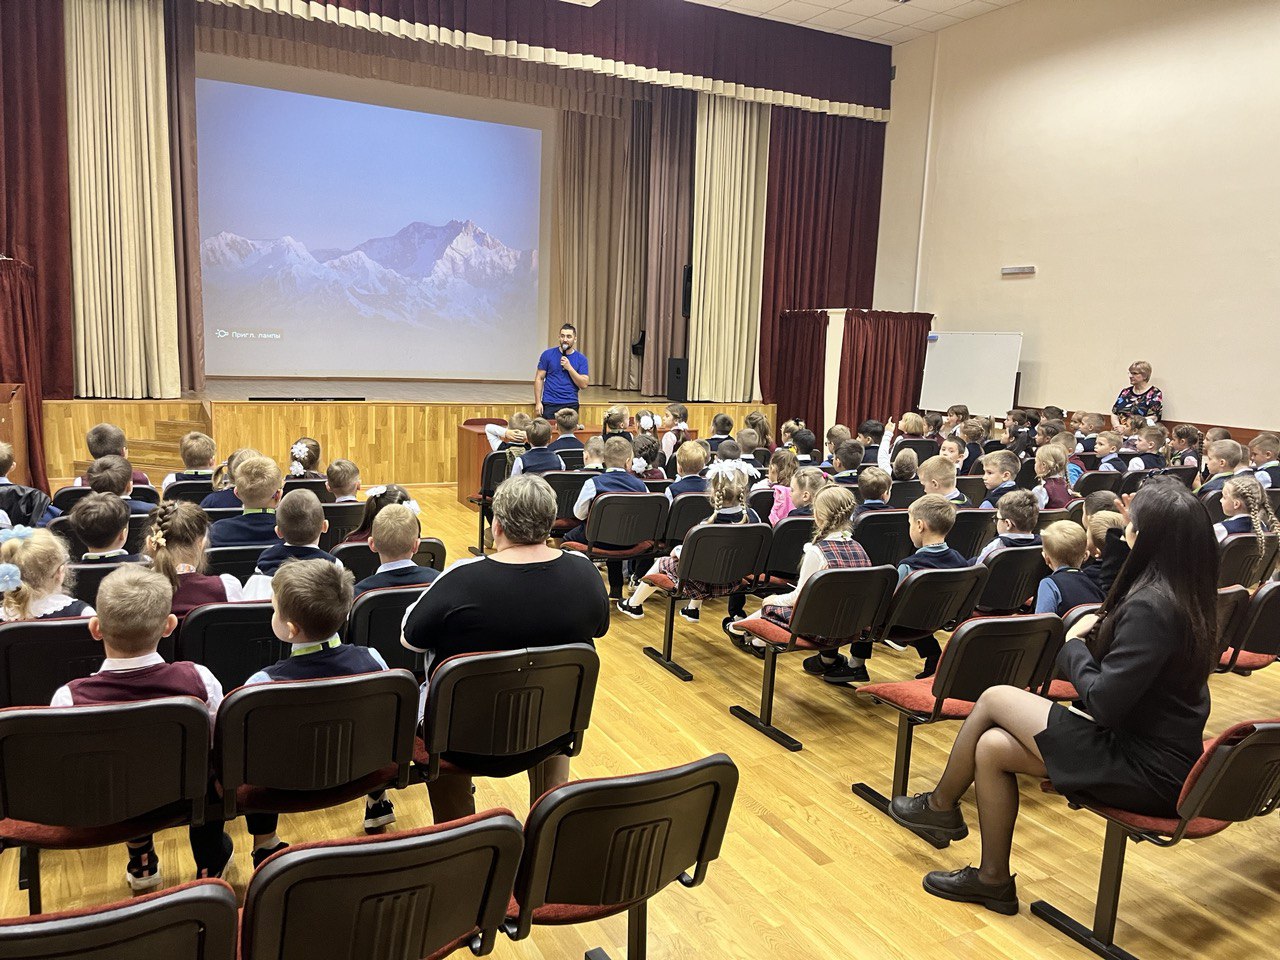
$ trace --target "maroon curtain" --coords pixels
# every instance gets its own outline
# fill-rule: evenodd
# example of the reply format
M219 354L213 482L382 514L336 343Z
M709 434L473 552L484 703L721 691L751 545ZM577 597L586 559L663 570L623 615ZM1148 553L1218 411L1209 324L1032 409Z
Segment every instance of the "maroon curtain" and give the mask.
M0 382L24 384L26 389L27 465L33 485L48 490L48 479L45 468L42 423L42 364L40 354L41 337L37 317L37 301L35 272L29 264L12 259L0 260L0 344Z
M73 391L70 221L63 18L61 0L36 3L4 0L0 3L0 198L0 252L34 267L35 328L40 336L24 346L43 374L44 397L69 399ZM8 339L14 327L6 320L2 351L6 354L23 346Z
M822 310L795 310L783 313L779 321L781 335L779 350L779 368L788 371L788 375L780 378L777 399L777 419L780 424L788 419L801 419L819 438L825 434L824 411L824 393L828 314Z
M771 117L770 148L760 327L760 381L764 402L780 402L786 371L778 319L783 310L823 308L846 304L869 309L872 305L879 220L885 124L774 107Z
M925 313L902 313L851 309L846 316L837 404L839 421L854 428L866 418L881 420L916 409L921 390L927 341L933 315Z

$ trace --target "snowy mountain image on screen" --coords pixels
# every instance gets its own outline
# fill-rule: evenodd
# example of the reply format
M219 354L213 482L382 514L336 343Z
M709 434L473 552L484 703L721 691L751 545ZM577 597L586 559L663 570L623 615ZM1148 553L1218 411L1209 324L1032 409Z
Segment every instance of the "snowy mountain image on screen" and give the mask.
M414 221L392 236L369 239L349 250L327 248L311 251L296 238L250 239L226 231L205 239L201 245L205 321L211 326L238 327L247 323L270 328L303 320L313 332L364 332L390 324L446 334L450 325L463 324L474 330L499 330L537 315L537 250L513 250L470 220L454 220L439 226Z

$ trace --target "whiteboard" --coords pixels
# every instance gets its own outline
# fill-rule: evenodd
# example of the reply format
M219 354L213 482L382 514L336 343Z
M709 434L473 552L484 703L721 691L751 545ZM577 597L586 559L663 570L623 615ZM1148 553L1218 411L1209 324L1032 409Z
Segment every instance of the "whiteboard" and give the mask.
M1012 407L1023 334L1010 332L980 332L932 331L928 338L920 406L923 410L945 411L952 404L966 404L974 416L1002 416Z

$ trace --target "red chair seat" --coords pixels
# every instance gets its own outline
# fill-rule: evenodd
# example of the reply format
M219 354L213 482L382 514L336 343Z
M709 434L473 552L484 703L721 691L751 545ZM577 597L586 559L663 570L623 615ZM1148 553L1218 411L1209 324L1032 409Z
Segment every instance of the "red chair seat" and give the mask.
M789 629L767 620L753 617L739 622L736 626L744 632L756 637L776 646L787 646L790 641L790 633ZM840 644L824 646L804 637L799 637L796 644L797 648L813 650L833 649Z
M654 572L642 577L643 581L667 592L674 592L676 585L674 580L670 577L662 573Z
M869 684L861 687L856 691L907 712L931 715L936 701L933 691L933 677L927 679ZM947 698L938 719L944 720L963 720L969 716L975 706L972 702Z
M243 812L280 813L303 812L331 807L361 797L395 782L397 775L397 766L392 764L348 784L337 787L312 791L306 790L283 790L252 785L244 785L236 789L237 808Z
M1177 830L1180 820L1175 818L1158 818L1103 806L1085 805L1087 809L1137 832L1166 836L1170 836ZM1230 822L1203 817L1190 820L1184 835L1188 839L1199 839L1218 833L1230 826Z
M560 904L546 904L534 910L532 918L534 925L561 925L576 924L597 921L626 911L634 904L586 905ZM518 917L520 906L513 895L510 900L507 912L509 921Z
M1075 687L1068 681L1055 679L1051 681L1047 695L1049 699L1056 701L1073 701L1079 699L1079 694Z
M1233 669L1251 671L1263 669L1276 661L1276 656L1246 651L1241 651L1237 659ZM1234 651L1229 649L1223 653L1220 659L1220 666L1225 668L1229 665Z
M575 528L580 523L576 519L560 518L553 521L552 530L553 534L566 532ZM570 545L567 544L563 546L569 547Z
M118 823L97 827L63 827L11 819L0 820L0 839L7 844L23 845L45 849L81 849L116 844L164 829L188 823L189 804L179 804Z
M562 548L585 553L589 551L592 555L608 559L629 559L650 553L654 546L654 541L646 540L631 547L619 549L590 548L587 544L572 542L563 543Z

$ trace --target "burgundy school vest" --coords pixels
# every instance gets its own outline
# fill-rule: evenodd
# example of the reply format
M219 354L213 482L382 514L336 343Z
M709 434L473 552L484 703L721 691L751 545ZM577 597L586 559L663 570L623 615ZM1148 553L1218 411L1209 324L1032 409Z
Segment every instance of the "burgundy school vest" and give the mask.
M86 678L72 680L68 685L74 705L122 702L153 699L171 696L194 696L202 702L207 702L207 690L194 665L188 662L156 664L126 671L105 671Z
M172 613L181 618L198 606L210 603L223 602L227 600L225 585L219 576L195 573L179 574L179 586L173 600Z

